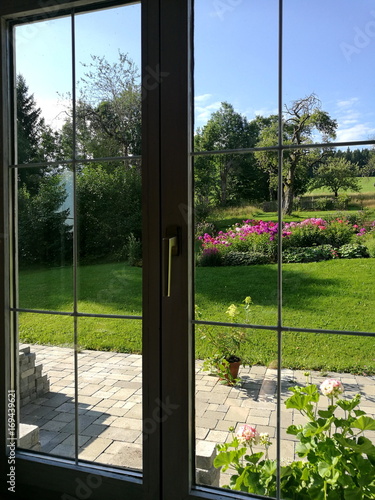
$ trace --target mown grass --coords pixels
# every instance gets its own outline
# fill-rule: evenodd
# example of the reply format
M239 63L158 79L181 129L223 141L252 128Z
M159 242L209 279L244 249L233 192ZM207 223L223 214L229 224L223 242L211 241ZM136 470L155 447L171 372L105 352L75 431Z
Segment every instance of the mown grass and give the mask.
M354 259L305 264L285 264L283 290L283 324L290 327L375 332L375 259ZM225 312L230 304L240 305L246 296L250 295L254 302L248 320L250 324L273 326L277 325L277 269L275 265L242 267L196 268L196 302L199 306L204 320L229 321ZM375 337L366 337L288 332L283 335L283 366L291 368L349 372L375 374ZM79 291L78 296L79 312L92 313L141 315L141 269L130 267L122 263L81 267L79 271ZM68 268L20 271L20 307L70 312L73 301L72 294L72 271ZM141 321L106 318L78 318L78 342L81 348L142 353L141 332ZM56 345L72 345L74 337L73 317L68 316L21 313L20 318L20 337L23 342ZM251 329L248 336L249 341L242 345L243 353L251 362L266 365L274 363L277 355L277 337L274 331ZM196 356L201 359L211 353L211 345L201 339L201 333L197 330L196 341Z
M361 184L361 189L360 193L362 194L371 193L375 193L375 177L360 177L359 180L360 186ZM330 191L326 188L319 188L306 193L306 194L310 196L313 195L332 195L332 192ZM345 192L349 195L351 195L355 193L349 192Z

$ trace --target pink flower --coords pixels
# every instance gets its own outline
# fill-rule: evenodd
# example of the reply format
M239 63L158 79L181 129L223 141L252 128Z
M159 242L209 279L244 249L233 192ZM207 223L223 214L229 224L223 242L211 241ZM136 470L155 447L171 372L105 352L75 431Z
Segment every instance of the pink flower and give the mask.
M237 431L237 436L240 441L240 442L247 443L250 445L252 444L256 444L259 440L259 436L258 432L255 427L245 424L239 428L238 433Z
M344 392L344 388L342 384L339 380L333 379L327 379L320 385L320 389L322 393L326 396L331 397L337 397Z

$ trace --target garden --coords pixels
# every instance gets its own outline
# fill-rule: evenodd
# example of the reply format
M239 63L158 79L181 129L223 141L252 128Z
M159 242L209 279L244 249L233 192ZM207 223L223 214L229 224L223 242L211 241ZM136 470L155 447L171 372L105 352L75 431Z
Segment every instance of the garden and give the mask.
M315 262L339 258L360 258L375 257L375 220L366 220L365 212L358 212L352 215L336 214L324 218L318 217L305 219L300 222L285 222L282 228L283 262L290 263ZM198 255L197 262L199 266L229 266L274 263L277 259L277 244L279 227L277 222L248 219L229 228L226 232L220 231L211 234L205 232L197 237L203 245ZM197 230L214 229L214 225L202 224Z

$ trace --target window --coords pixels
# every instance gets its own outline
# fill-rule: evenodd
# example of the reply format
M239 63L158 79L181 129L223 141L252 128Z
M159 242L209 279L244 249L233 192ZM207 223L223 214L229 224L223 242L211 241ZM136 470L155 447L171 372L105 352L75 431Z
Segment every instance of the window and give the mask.
M284 497L281 468L295 459L297 435L287 432L288 426L303 424L297 408L284 408L290 386L322 382L326 375L344 384L346 399L361 391L360 409L373 418L374 347L372 226L370 218L346 205L371 206L371 194L351 195L351 201L324 177L326 165L349 166L371 178L374 127L371 106L373 17L368 3L274 2L144 0L140 2L30 2L26 12L22 0L1 7L1 153L2 175L1 234L7 235L1 250L2 276L2 412L25 434L15 449L11 426L3 425L3 468L10 480L2 486L6 497L16 493L23 498L136 498L148 499ZM268 448L272 478L268 489L250 474L242 492L222 488L231 481L229 472L215 467L216 445L230 442L230 426L236 433L243 425L255 452ZM242 362L238 375L229 375L227 357L237 355L236 347ZM305 195L314 188L312 178L323 194ZM373 440L371 427L364 436Z

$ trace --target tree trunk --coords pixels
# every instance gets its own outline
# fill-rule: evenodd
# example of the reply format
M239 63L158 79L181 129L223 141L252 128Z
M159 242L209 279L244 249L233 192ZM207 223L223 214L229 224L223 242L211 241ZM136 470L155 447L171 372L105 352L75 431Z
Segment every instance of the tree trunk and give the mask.
M293 188L292 184L286 184L284 185L283 208L283 214L287 215L291 215L293 207L293 202L294 198L293 193Z

